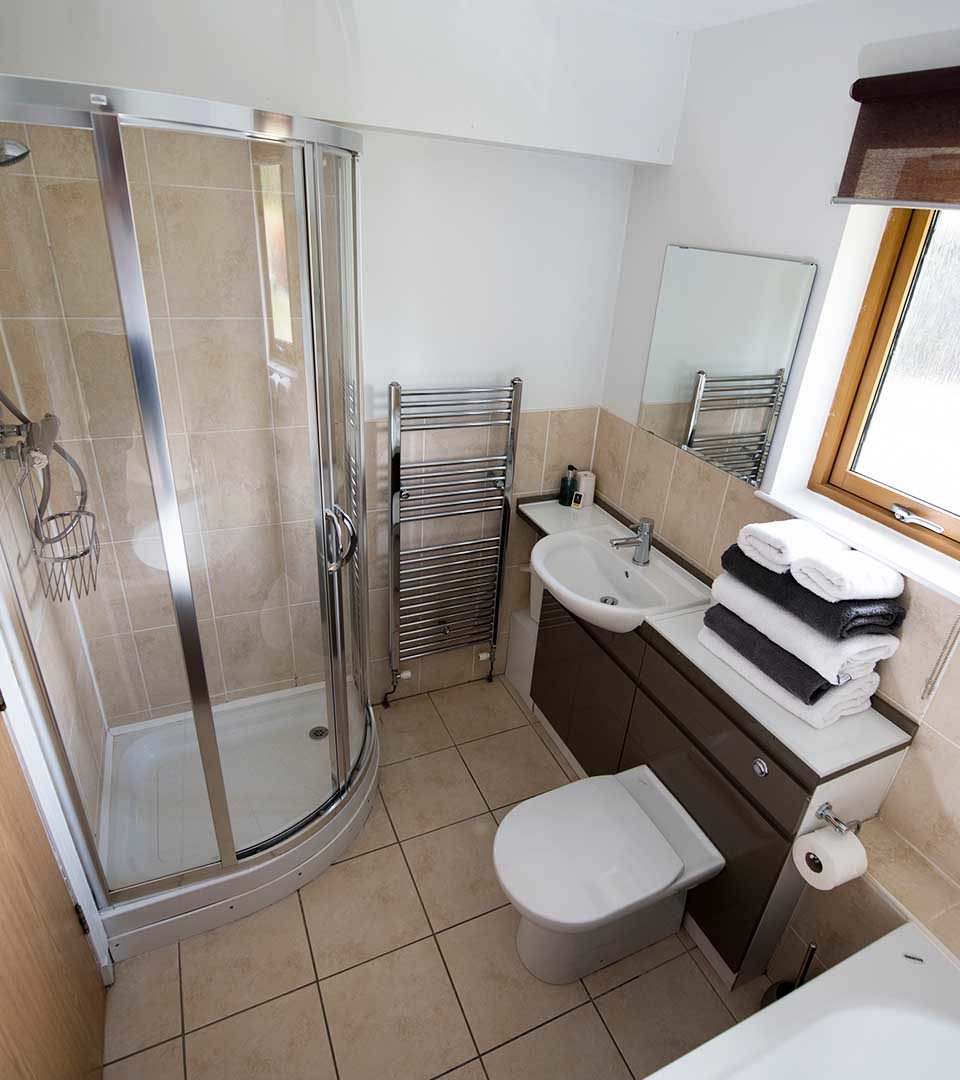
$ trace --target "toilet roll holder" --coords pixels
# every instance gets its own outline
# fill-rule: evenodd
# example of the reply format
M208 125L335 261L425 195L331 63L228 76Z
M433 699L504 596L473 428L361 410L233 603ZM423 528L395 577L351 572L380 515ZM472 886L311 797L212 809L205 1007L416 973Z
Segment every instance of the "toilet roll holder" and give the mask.
M815 816L819 819L824 821L834 829L837 833L842 834L852 831L855 835L859 833L862 826L862 822L858 820L854 820L846 822L836 816L833 812L832 804L828 801L820 805L816 811Z

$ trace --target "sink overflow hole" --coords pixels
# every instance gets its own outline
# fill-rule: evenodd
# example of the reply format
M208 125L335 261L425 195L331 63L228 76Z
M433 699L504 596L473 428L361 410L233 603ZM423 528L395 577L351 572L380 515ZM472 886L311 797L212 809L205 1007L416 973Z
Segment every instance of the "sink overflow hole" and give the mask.
M327 737L328 733L328 727L318 725L311 728L308 732L309 738L316 740L321 740Z
M619 601L616 597L608 595L600 597L600 602L605 605L610 606L618 606Z

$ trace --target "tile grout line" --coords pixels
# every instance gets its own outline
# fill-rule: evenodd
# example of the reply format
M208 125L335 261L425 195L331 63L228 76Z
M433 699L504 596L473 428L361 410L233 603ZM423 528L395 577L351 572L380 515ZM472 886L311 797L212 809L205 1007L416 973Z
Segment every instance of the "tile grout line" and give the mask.
M437 932L433 930L433 925L427 913L420 890L409 864L406 854L401 843L399 847L408 873L412 882L428 924L431 928L431 937L448 979L449 984L453 992L478 1059L480 1056L480 1050L465 1011L458 991L439 942ZM397 831L384 801L384 808L392 828Z
M188 1073L186 1049L185 1019L183 985L183 973L181 943L178 939L177 946L178 970L178 981L181 1031L179 1036L181 1045L181 1051L184 1080L186 1080Z
M339 1080L340 1074L331 1032L319 979L311 936L305 914L302 896L302 886L297 889L296 893L311 960L317 992L334 1069L336 1080Z
M590 994L590 1003L617 1052L624 1065L630 1077L634 1077L634 1073L626 1059L623 1051L610 1029L597 1004L595 999Z

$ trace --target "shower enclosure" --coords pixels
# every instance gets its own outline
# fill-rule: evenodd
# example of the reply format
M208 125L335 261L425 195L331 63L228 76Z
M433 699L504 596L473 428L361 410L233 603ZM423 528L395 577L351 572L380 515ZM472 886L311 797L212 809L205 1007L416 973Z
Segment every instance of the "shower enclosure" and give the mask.
M167 95L3 77L0 87L0 495L6 602L17 609L22 652L41 707L46 756L104 920L115 959L247 912L290 890L335 857L360 826L376 770L376 745L366 686L366 561L358 307L357 135L320 122ZM84 529L70 529L79 506Z

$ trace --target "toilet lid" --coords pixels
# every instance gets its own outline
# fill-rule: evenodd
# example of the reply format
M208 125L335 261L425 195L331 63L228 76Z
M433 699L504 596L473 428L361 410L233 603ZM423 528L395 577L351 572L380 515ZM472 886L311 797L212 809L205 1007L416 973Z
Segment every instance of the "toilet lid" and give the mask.
M683 861L628 791L612 776L587 778L521 803L510 812L499 827L494 844L494 865L503 889L516 908L542 926L561 931L587 930L642 906L666 891L683 869Z

